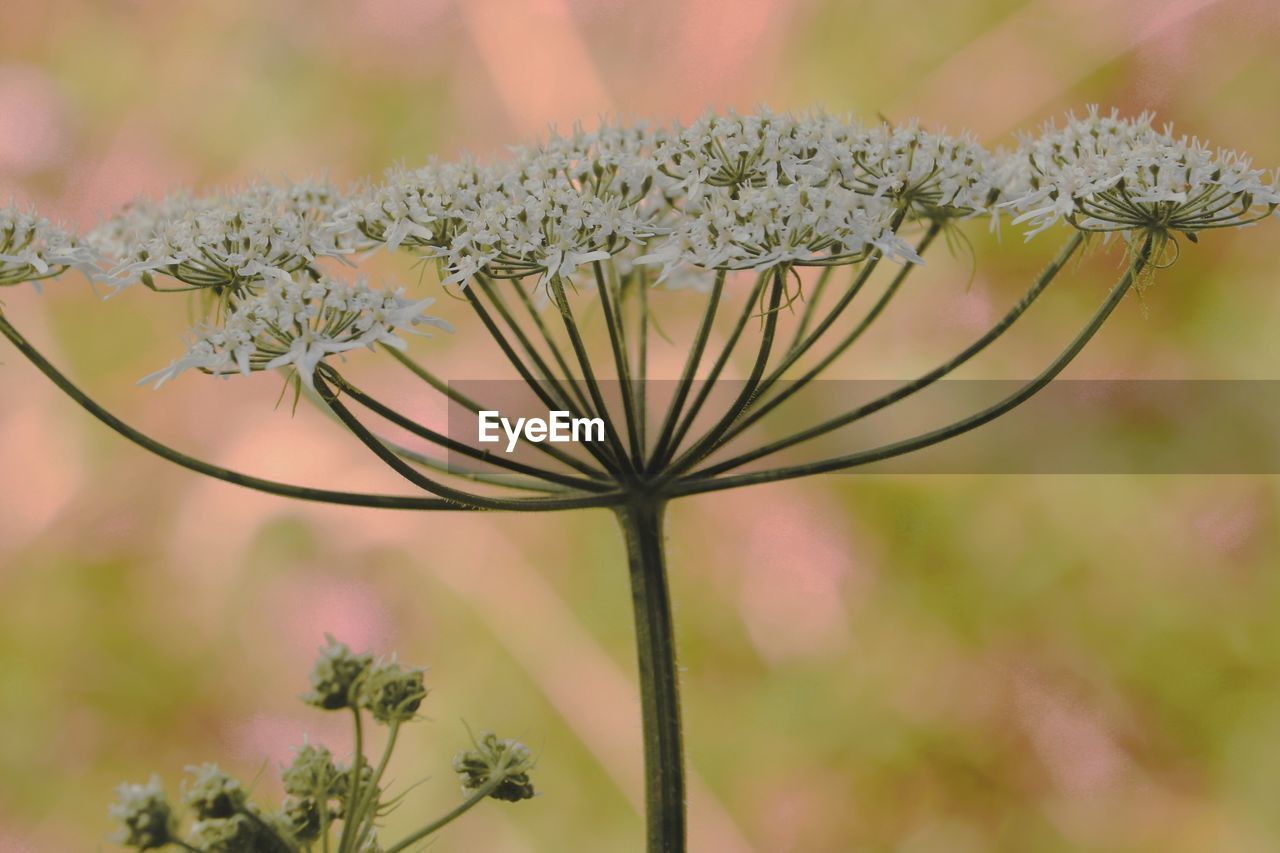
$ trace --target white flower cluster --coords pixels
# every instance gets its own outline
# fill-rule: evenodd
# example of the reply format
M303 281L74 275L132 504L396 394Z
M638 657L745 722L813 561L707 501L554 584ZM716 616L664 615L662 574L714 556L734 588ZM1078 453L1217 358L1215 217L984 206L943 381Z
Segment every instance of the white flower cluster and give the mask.
M1153 127L1150 114L1127 118L1093 109L1023 139L1016 151L992 153L968 136L929 132L915 123L870 125L824 114L708 114L688 124L656 127L608 125L590 132L577 128L487 164L468 159L389 169L382 180L341 193L326 183L257 184L232 192L135 203L90 233L83 244L27 211L0 210L0 285L49 277L73 265L119 287L140 281L154 290L193 290L213 294L213 322L200 328L190 353L151 378L158 384L192 367L215 375L292 366L306 379L325 356L380 342L399 345L398 331L441 322L421 313L429 302L324 278L323 259L342 259L377 247L404 248L440 264L443 282L463 286L474 277L565 279L588 291L593 285L592 264L609 260L622 272L646 269L669 287L708 287L707 270L751 270L858 263L873 253L902 262L921 262L900 233L907 224L988 214L1030 223L1030 236L1061 220L1080 230L1195 234L1200 230L1248 224L1280 207L1277 177L1252 168L1247 158Z
M58 275L70 266L89 272L94 271L94 254L88 247L80 245L70 233L51 224L32 210L10 205L0 209L0 286L35 282Z
M1182 233L1193 238L1201 230L1246 225L1274 212L1280 203L1277 176L1252 167L1249 159L1233 151L1212 150L1196 138L1174 136L1170 127L1154 129L1150 113L1128 119L1092 106L1083 118L1071 114L1062 129L1048 123L1039 136L1025 138L1013 157L1007 180L1008 205L1019 212L1013 222L1032 222L1031 236L1063 219L1080 230L1103 232L1145 230Z
M416 328L425 325L449 331L447 322L423 313L435 299L408 300L400 290L393 292L371 288L363 278L352 284L325 277L315 280L300 276L273 285L234 304L220 324L199 327L187 353L168 367L140 381L158 386L191 368L221 376L287 367L293 368L304 382L310 383L316 367L328 356L378 344L406 348L400 332L428 334Z
M682 268L761 269L783 264L855 263L873 247L902 260L918 260L895 232L903 217L967 215L987 208L994 197L990 154L969 138L927 133L915 125L870 127L824 115L802 118L765 112L749 115L707 115L689 125L655 129L614 127L553 137L539 146L517 149L509 161L487 166L470 163L432 163L419 170L394 169L349 206L346 222L366 236L394 248L406 245L443 262L448 282L463 282L480 272L496 277L569 276L584 263L609 258L661 265L663 278Z
M283 282L324 256L338 257L351 253L355 247L332 223L341 197L335 189L323 183L277 185L258 183L233 193L198 197L187 194L175 195L158 202L139 200L88 234L87 241L105 257L115 262L106 279L120 287L140 280L146 285L159 288L153 277L167 275L189 289L207 288L222 294L252 290L267 278Z

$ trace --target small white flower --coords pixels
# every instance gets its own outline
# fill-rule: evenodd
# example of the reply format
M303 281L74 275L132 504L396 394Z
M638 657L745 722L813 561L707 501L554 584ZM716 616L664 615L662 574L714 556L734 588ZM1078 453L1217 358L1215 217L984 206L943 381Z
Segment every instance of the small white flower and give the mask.
M53 225L30 208L25 209L10 205L0 209L0 286L15 285L30 282L38 288L40 280L59 275L68 268L76 268L93 278L98 272L97 254L92 248L79 242L70 232Z
M1270 214L1280 206L1280 188L1275 175L1253 168L1248 158L1228 150L1213 150L1195 138L1174 135L1170 126L1157 131L1149 113L1125 119L1115 110L1103 115L1094 105L1083 118L1071 114L1063 127L1047 124L1039 136L1025 138L1005 173L1004 204L1018 212L1014 223L1031 222L1029 237L1063 219L1080 230L1103 232L1145 230L1193 235L1202 230L1246 225Z
M157 387L191 369L222 376L291 367L309 385L316 368L326 357L381 343L402 349L407 346L400 333L429 334L419 327L427 326L450 331L447 322L424 313L434 299L410 300L399 290L393 292L371 288L363 278L350 285L330 277L316 281L297 277L285 283L272 283L261 292L235 303L220 325L207 324L197 329L187 353L166 368L142 379L139 384L153 383Z

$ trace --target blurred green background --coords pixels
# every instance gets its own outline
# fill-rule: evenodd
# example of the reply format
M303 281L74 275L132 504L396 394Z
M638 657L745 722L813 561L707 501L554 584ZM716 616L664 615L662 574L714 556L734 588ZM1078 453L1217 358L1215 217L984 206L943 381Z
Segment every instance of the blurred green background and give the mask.
M680 501L671 511L670 544L684 678L696 851L1268 851L1280 849L1280 571L1280 510L1275 477L839 477ZM174 793L183 765L213 759L247 778L285 758L304 734L348 749L344 727L295 700L323 633L430 668L429 722L408 735L390 774L402 786L428 776L389 823L400 829L457 801L447 760L466 740L462 721L524 739L539 755L540 799L514 808L495 803L449 831L438 850L627 851L639 849L640 755L628 597L619 536L607 514L456 517L303 506L204 481L127 447L61 397L10 349L0 352L0 852L102 850L113 786L160 772ZM689 118L708 107L812 107L973 129L988 144L1088 101L1155 111L1184 130L1280 164L1280 8L1270 0L1013 0L878 2L661 0L162 2L15 0L0 10L0 190L81 225L137 195L321 172L340 182L434 154L495 153L546 128L599 117ZM12 320L114 410L179 447L254 473L349 488L397 487L342 434L312 413L272 409L278 385L187 378L157 394L133 384L180 350L185 308L131 292L103 304L70 277L39 297L25 288L3 294ZM1113 318L1070 376L1277 378L1275 236L1252 230L1211 235ZM972 222L979 263L941 257L913 281L917 296L879 331L875 359L850 364L850 375L909 376L972 337L1054 250L1056 235L996 242ZM1029 335L1007 343L970 376L1027 376L1115 278L1115 252L1075 269ZM455 371L476 369L463 333L418 347ZM395 369L377 374L388 393L400 387ZM278 795L268 772L258 788L270 802Z

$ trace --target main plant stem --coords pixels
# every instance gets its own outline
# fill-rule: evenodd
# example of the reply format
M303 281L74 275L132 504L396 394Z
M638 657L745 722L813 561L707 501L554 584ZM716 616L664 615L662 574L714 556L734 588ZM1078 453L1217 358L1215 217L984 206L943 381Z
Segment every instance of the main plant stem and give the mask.
M648 853L683 853L686 849L686 805L680 700L671 602L664 554L663 533L664 499L639 495L618 510L618 517L626 538L636 630L645 758L645 794Z

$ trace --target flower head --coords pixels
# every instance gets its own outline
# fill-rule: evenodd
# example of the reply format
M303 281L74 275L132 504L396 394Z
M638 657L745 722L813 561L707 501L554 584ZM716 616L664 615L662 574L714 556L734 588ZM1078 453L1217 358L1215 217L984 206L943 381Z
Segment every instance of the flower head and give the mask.
M534 765L528 748L517 741L509 739L500 739L492 732L480 732L479 738L473 740L473 749L458 753L453 760L453 769L461 778L464 790L475 791L490 783L495 778L502 779L488 796L513 803L536 795L528 774Z
M155 276L166 276L180 283L174 290L207 289L223 297L257 292L265 280L287 281L322 257L341 257L356 247L347 230L334 224L334 212L340 196L331 186L316 182L279 186L262 182L228 194L201 196L178 194L157 202L138 200L90 233L89 240L100 252L116 261L108 279L119 287L139 281L156 289L167 289L155 283Z
M183 795L183 803L192 808L198 819L228 818L245 810L247 801L247 794L239 780L222 771L215 763L187 767L192 778Z
M423 681L423 669L403 667L394 660L380 661L372 666L360 684L359 705L371 713L379 723L404 722L412 719L427 694Z
M370 667L373 659L371 654L355 654L344 644L337 641L331 636L326 635L326 645L322 647L310 674L311 692L303 696L305 703L327 710L335 710L354 707L355 695L354 689Z
M67 231L53 225L33 210L10 205L0 208L0 286L15 285L27 282L35 282L58 275L69 267L76 267L89 274L96 274L96 253L89 247L80 243Z
M1149 112L1133 118L1122 118L1117 111L1102 115L1095 105L1083 118L1071 114L1063 127L1048 124L1039 136L1026 138L1014 156L1019 166L1008 175L1007 204L1020 213L1013 222L1032 222L1032 235L1062 219L1080 230L1100 232L1148 230L1163 235L1178 233L1194 238L1198 231L1250 224L1280 207L1280 187L1275 176L1253 168L1248 158L1233 151L1213 150L1196 138L1174 135L1170 126L1155 130Z
M323 746L304 744L297 752L293 761L282 773L282 783L286 793L297 798L312 798L325 802L341 794L343 780L330 751Z
M117 802L109 808L110 816L122 823L122 830L116 839L123 845L141 850L163 848L172 842L176 834L177 821L166 798L159 778L153 775L146 784L125 784L117 787Z
M227 311L221 324L208 323L198 328L186 355L173 362L169 367L140 380L158 386L191 368L219 376L292 367L308 385L318 365L329 356L381 344L403 349L407 346L400 333L424 334L418 327L427 326L449 330L447 322L423 312L435 299L410 300L399 290L392 292L371 288L363 278L350 285L334 278L290 277L240 301Z

